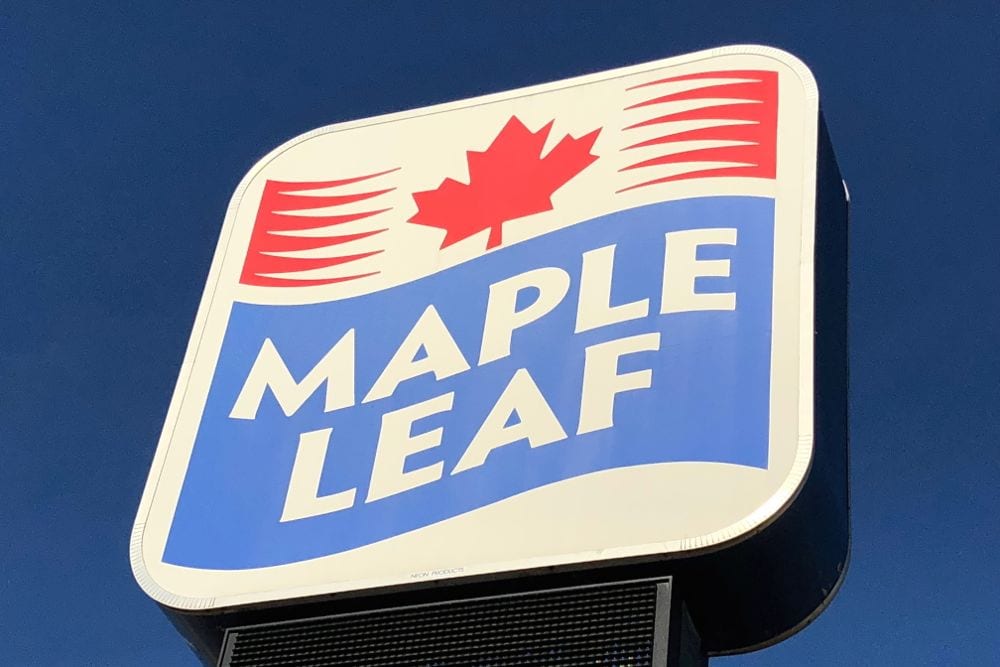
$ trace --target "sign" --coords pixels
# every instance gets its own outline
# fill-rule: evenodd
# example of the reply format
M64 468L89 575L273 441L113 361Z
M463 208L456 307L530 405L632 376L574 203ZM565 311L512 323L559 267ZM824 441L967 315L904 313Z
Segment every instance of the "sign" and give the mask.
M138 580L154 599L177 609L208 609L423 581L695 551L739 541L776 517L800 489L813 453L813 256L818 106L814 82L805 67L789 55L760 47L732 47L439 106L326 127L295 138L268 155L246 175L233 197L134 530L131 561Z

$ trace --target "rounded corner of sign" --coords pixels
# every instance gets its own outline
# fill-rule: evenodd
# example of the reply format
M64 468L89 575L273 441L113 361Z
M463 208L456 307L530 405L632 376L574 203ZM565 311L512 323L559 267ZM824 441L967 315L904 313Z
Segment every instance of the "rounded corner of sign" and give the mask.
M815 454L815 439L814 434L810 433L799 435L796 454L791 468L775 494L763 507L767 507L772 510L761 523L768 524L778 519L792 507L809 478ZM777 507L769 507L772 501Z
M281 154L318 135L325 133L339 126L335 124L312 129L296 135L279 144L257 159L243 174L230 196L225 218L226 224L233 217L243 198L244 193L249 189L251 184L263 170Z
M799 436L797 454L790 470L777 491L769 502L763 505L772 510L762 523L768 524L778 519L792 507L806 483L809 477L815 453L815 439L812 434ZM773 508L769 507L771 501L778 507Z
M277 155L298 143L306 135L300 135L280 145L255 161L251 167L244 172L230 197L225 217L224 224L228 225L231 218L233 218L245 194L253 181Z
M193 612L210 610L214 605L214 597L197 598L180 595L169 590L156 581L151 572L143 566L137 567L133 561L133 574L140 587L147 596L162 607L179 612Z
M735 524L699 541L698 547L709 545L711 549L726 550L752 538L780 520L794 505L806 483L812 466L814 451L814 439L812 435L803 435L798 438L798 452L789 471L774 493L743 518Z
M143 551L143 544L144 524L136 522L133 531L130 547L130 564L134 579L144 593L155 602L162 606L179 611L191 611L202 610L211 606L215 598L191 598L171 592L157 580L154 571L147 566Z
M714 56L725 56L742 55L762 57L776 61L793 73L799 81L807 99L818 102L818 84L812 71L806 63L798 56L779 47L761 44L738 44L720 47L709 52Z

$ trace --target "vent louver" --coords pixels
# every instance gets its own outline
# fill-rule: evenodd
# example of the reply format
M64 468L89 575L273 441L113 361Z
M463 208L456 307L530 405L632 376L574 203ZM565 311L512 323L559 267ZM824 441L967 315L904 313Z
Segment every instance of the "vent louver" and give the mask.
M655 647L658 608L662 609L664 583L659 585L662 604L658 605L658 581L644 581L465 600L230 629L226 636L221 667L334 667L412 667L548 665L559 666L604 665L608 667L647 666L658 664L662 647Z

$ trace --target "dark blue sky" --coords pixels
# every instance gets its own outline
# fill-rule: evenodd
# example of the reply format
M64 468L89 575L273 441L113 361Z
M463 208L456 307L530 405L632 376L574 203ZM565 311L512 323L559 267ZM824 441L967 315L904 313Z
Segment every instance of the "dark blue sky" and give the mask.
M808 63L818 79L825 116L853 198L851 275L853 555L846 585L825 615L795 638L757 654L713 661L716 665L986 665L1000 657L1000 347L1000 7L994 2L564 2L283 3L106 3L106 8L23 0L0 8L0 242L4 285L0 297L0 665L196 665L196 661L162 614L133 581L127 560L130 528L229 197L244 172L265 152L294 135L321 125L522 86L732 43L763 43L792 51Z

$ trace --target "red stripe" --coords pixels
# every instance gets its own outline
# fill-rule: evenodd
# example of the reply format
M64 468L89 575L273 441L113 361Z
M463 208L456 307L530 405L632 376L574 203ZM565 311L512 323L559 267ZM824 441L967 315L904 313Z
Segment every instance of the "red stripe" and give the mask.
M695 178L720 177L750 177L772 179L776 178L778 75L774 71L731 70L686 75L661 79L633 86L629 90L662 84L688 80L723 78L753 79L753 82L716 84L694 90L654 97L629 106L626 111L639 109L673 101L722 97L753 100L749 103L735 103L704 107L647 118L625 127L622 131L656 126L679 121L750 121L732 125L722 125L695 129L654 137L626 146L622 151L655 146L666 146L683 141L732 141L747 142L738 145L686 150L675 153L656 156L629 164L618 171L626 173L636 170L689 162L739 162L748 164L744 166L694 168L684 173L654 178L622 188L618 193L652 185Z
M376 275L381 272L376 271L374 272L366 273L326 279L319 279L301 280L255 276L252 283L248 283L244 280L244 284L251 284L259 286L272 287L301 287L323 285L344 282Z
M628 130L676 121L699 120L715 120L719 121L738 120L759 122L762 117L769 111L760 107L764 105L748 104L728 104L689 110L656 117L627 126L622 130Z
M288 231L300 231L341 224L370 217L391 210L391 208L384 208L375 210L349 214L326 216L305 216L261 211L258 215L257 224L263 226L267 232Z
M356 177L337 180L305 182L273 181L268 180L267 187L273 186L276 191L281 192L308 190L335 187L359 182L394 172L399 170L398 167L392 169Z
M387 229L376 230L352 234L336 236L310 237L279 236L269 235L255 247L255 252L259 253L292 251L313 249L336 245L362 239L382 233Z
M655 166L691 162L737 162L748 163L755 167L759 167L757 160L761 152L757 146L732 146L697 149L659 156L629 165L618 171L624 171Z
M751 172L756 167L729 167L701 170L668 176L647 181L626 187L616 191L617 194L643 187L670 182L697 178L720 177L754 177L757 175Z
M329 284L373 275L378 272L331 278L302 280L287 278L268 278L264 274L293 273L344 264L382 253L381 249L369 252L322 258L278 257L264 253L308 250L347 243L381 234L385 228L347 234L312 237L287 236L279 233L309 230L363 219L392 210L387 208L334 215L310 216L292 215L297 211L309 211L372 199L395 190L390 188L351 194L311 196L304 191L348 185L394 172L399 168L339 180L296 182L268 180L265 185L240 279L241 284L277 287Z
M247 284L258 284L257 280L266 276L262 274L270 274L293 273L336 266L379 254L384 251L378 250L371 252L327 258L308 259L277 257L265 255L257 255L252 265L245 266L241 281Z
M766 142L766 128L762 128L758 123L753 125L736 125L711 127L694 130L690 130L673 134L653 138L625 147L623 151L667 143L682 141L712 140L747 141L759 144Z
M724 84L675 93L649 99L632 105L625 108L626 111L648 106L670 102L679 101L718 98L744 99L756 102L763 102L766 96L767 90L766 82L754 82L752 83Z
M770 75L774 72L755 70L725 70L723 71L704 72L655 80L627 88L629 91L656 85L681 81L723 78L759 79L764 75Z
M394 188L346 195L314 196L291 194L284 194L277 192L265 192L261 204L262 210L273 213L308 210L342 205L373 198L392 191Z

